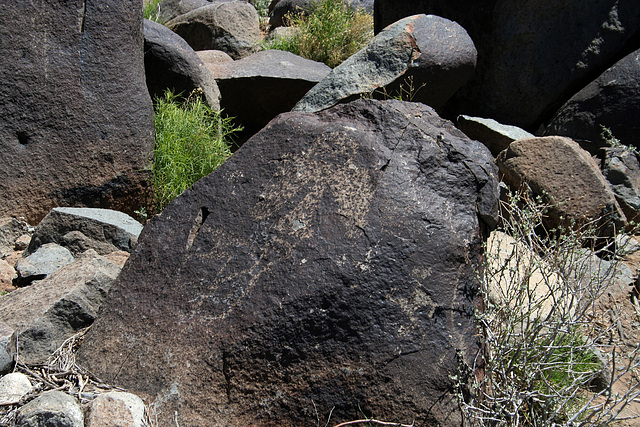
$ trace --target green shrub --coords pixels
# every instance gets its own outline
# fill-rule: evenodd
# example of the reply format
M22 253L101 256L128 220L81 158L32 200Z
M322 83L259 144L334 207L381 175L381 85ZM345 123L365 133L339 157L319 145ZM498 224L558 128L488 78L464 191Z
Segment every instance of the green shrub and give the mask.
M145 0L143 4L143 18L153 21L163 24L163 20L161 17L160 8L160 4L161 0Z
M289 51L302 57L324 63L333 68L364 47L373 36L373 17L362 10L352 9L342 0L321 0L311 4L310 14L306 16L301 14L293 15L287 15L285 18L292 27L300 29L293 36L279 38L266 44L266 48Z
M156 211L160 212L172 200L199 179L210 173L223 163L231 154L230 146L232 134L240 129L233 126L230 118L223 118L220 112L213 111L200 97L192 94L188 99L182 101L171 92L166 92L164 97L155 99L155 111L154 118L156 138L154 153L153 172L154 187L156 196Z
M640 396L640 384L631 385L621 394L613 393L613 385L640 367L640 345L623 355L622 346L610 343L610 330L596 316L596 303L614 281L617 265L625 249L620 245L608 251L610 263L593 264L597 260L590 246L596 241L597 221L571 228L541 232L544 228L542 220L550 207L522 192L511 195L502 205L502 231L513 238L504 245L488 245L485 262L479 274L482 293L482 309L477 316L483 339L483 352L476 357L477 365L469 372L454 376L460 387L460 401L469 426L604 426L619 418L624 407ZM463 384L470 385L471 393L467 395ZM609 380L603 370L613 371ZM608 361L597 354L609 355Z

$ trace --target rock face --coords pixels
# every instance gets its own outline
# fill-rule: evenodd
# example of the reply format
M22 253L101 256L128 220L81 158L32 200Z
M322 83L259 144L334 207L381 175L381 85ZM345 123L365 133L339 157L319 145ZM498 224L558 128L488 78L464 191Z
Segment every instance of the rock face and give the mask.
M130 216L121 212L104 209L59 207L53 209L38 225L26 253L32 253L42 245L48 243L55 243L67 247L75 256L87 250L92 249L103 255L120 250L130 252L135 244L142 229L142 225Z
M144 58L147 87L152 98L163 96L166 90L170 89L176 94L182 93L186 98L193 90L200 89L205 97L209 106L216 111L220 109L220 93L214 78L211 73L200 58L184 39L163 25L144 19Z
M210 4L211 0L162 0L159 5L161 16L164 21L165 22L184 14L196 9Z
M383 89L388 95L392 96L410 85L417 89L410 95L413 102L422 102L435 108L441 107L468 79L473 73L476 61L476 50L471 40L464 29L454 22L432 15L416 15L400 20L373 38L368 45L338 66L324 79L319 83L296 105L295 110L310 112L319 111L341 102L346 102L368 94L376 95L374 91Z
M497 177L493 159L486 147L469 139L423 104L358 100L317 114L283 113L244 145L222 167L187 190L144 228L139 244L109 296L111 302L85 338L77 360L101 378L154 400L161 425L173 423L174 411L181 426L214 425L300 426L319 416L325 419L333 408L331 420L336 423L362 416L358 409L381 418L423 425L461 425L460 414L451 390L450 374L471 361L478 350L474 324L475 266L480 259L484 224L497 222Z
M602 166L602 173L610 185L628 221L637 221L640 214L640 165L636 154L624 148L608 148L604 150L605 154Z
M25 217L29 223L37 223L52 207L61 205L76 206L108 207L130 212L149 204L149 167L153 146L153 128L152 107L145 83L142 53L141 9L139 0L70 1L54 6L43 0L30 2L11 2L2 7L0 16L5 24L0 32L0 56L4 59L0 72L0 147L3 161L0 166L0 215L8 214Z
M110 392L101 394L91 402L85 418L85 427L146 427L147 425L144 420L145 410L145 406L142 400L137 396L130 393L122 392Z
M514 190L518 190L526 182L534 194L540 196L552 205L545 225L551 230L559 225L570 226L572 221L580 227L587 220L603 219L599 232L606 236L613 235L616 230L621 230L626 221L612 191L593 158L575 142L566 137L544 137L523 139L514 142L498 156L497 163L504 181Z
M613 137L617 138L623 144L640 147L638 136L640 132L640 85L640 49L624 58L606 71L574 96L560 108L545 131L544 135L560 135L569 137L584 145L583 141L590 145L604 146L606 142L603 137L603 126L610 130Z
M42 363L68 338L81 329L91 325L113 282L121 270L121 265L97 254L95 251L88 251L76 261L61 268L45 279L28 287L19 289L0 297L0 319L13 329L17 335L19 360L24 363ZM16 338L12 337L9 343L10 351L12 344L14 356Z
M249 55L255 51L260 38L259 18L255 8L244 1L219 1L199 8L168 21L166 25L187 41L194 50L222 50L235 59L240 59Z
M270 4L270 14L269 25L272 27L277 27L287 25L284 18L287 14L301 14L308 15L311 5L315 0L278 0Z
M278 50L266 50L237 61L209 65L222 94L221 105L227 115L235 118L244 128L238 137L243 142L264 127L268 122L281 113L290 111L311 88L329 74L331 68L322 63L302 58L292 53Z
M434 14L457 22L468 31L478 50L478 63L476 75L457 96L451 107L462 113L492 118L502 123L513 125L532 131L558 107L575 93L576 89L583 87L632 49L640 47L637 35L640 28L640 3L634 0L606 0L593 3L586 7L583 0L532 0L524 2L487 0L376 0L374 17L376 33L402 17L420 13Z

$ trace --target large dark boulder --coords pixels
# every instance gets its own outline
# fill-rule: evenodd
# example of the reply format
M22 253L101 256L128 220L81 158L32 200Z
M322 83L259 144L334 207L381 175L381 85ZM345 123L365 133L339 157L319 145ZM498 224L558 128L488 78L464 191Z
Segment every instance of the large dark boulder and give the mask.
M220 110L220 93L214 77L198 55L185 40L165 26L149 20L144 20L144 58L147 87L152 98L162 97L167 89L176 94L181 94L186 97L195 90L200 90L211 108L215 110Z
M311 88L329 74L331 68L322 63L303 58L292 53L278 50L264 50L240 60L207 65L219 85L221 96L220 105L226 115L233 117L244 129L237 134L237 142L241 144L261 129L278 114L290 111Z
M139 243L109 297L111 301L86 337L78 355L80 363L104 380L153 400L162 426L172 424L175 413L181 426L218 425L302 426L331 415L332 424L374 413L378 418L419 425L459 426L461 421L450 375L469 365L479 350L473 313L476 300L476 271L481 255L485 221L495 225L497 210L497 173L491 153L479 143L469 139L424 104L359 100L318 113L283 113L244 145L224 165L186 191L145 227Z
M130 213L150 203L149 187L150 163L153 147L153 110L145 84L141 6L139 0L78 0L52 3L44 0L8 2L0 9L3 24L0 30L0 55L3 59L0 68L0 125L0 214L23 216L31 223L37 223L52 207L62 205L112 208Z
M473 43L464 29L455 22L433 15L415 15L398 21L373 38L363 49L356 53L332 70L330 74L311 89L294 108L299 111L312 112L327 108L341 102L347 102L360 97L369 96L391 97L401 95L415 102L421 102L438 109L471 77L475 69L477 53Z
M584 86L626 54L640 47L640 3L636 0L607 0L592 2L586 8L583 0L533 0L525 2L489 0L376 0L374 17L376 33L403 17L419 13L434 14L455 21L467 30L478 50L478 63L476 75L448 106L456 114L462 113L492 118L502 123L519 126L532 132L580 88Z
M639 49L618 62L581 90L561 107L545 130L543 135L558 135L567 136L579 142L592 151L598 147L607 146L607 133L602 131L604 127L622 144L640 147L640 82L640 51Z

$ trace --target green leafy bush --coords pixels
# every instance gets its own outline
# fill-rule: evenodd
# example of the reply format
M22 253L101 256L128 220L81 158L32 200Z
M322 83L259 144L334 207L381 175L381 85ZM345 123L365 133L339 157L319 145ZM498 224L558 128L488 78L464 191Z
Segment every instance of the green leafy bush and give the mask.
M192 94L187 100L181 100L171 92L166 92L164 97L155 99L155 111L154 118L156 138L154 153L153 172L154 187L156 196L156 211L161 211L172 200L199 179L209 174L223 163L231 154L231 136L240 129L233 125L230 118L223 118L220 112L213 111L199 96Z
M613 385L640 367L640 345L626 354L621 351L623 346L610 343L611 330L597 316L596 303L614 281L618 263L625 251L623 244L608 246L608 262L603 262L593 254L593 245L597 240L598 221L558 230L544 230L543 219L551 207L523 192L512 194L502 205L502 230L505 244L493 244L491 238L487 246L486 261L479 275L483 299L483 309L477 316L483 339L483 352L478 355L472 371L454 377L460 384L470 384L471 393L466 395L460 387L460 401L469 426L605 426L620 418L624 408L640 395L640 384L633 384L617 395L613 390Z
M333 68L364 47L373 36L373 17L364 11L350 8L343 0L321 0L311 4L310 14L306 16L302 14L288 15L285 18L290 26L299 29L291 36L279 38L265 45L269 49L275 49L288 51L305 58L321 62Z

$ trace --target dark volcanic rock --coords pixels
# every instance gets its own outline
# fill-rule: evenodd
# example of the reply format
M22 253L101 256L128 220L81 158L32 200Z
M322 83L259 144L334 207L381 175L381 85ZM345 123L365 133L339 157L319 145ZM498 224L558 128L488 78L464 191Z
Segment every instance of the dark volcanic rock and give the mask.
M453 112L492 118L502 123L514 125L533 131L565 101L628 52L640 46L640 3L636 0L606 0L590 2L587 8L583 0L530 0L525 2L488 0L375 0L374 20L376 32L404 17L420 13L437 15L457 22L468 31L478 51L478 61L476 74L448 106Z
M200 89L208 104L214 110L220 110L220 93L215 80L209 70L198 55L185 40L165 26L149 20L144 20L144 58L147 87L152 98L162 97L167 89L171 90L176 94L181 94L186 97L194 90Z
M560 135L570 137L592 151L597 147L606 146L607 142L603 136L603 126L611 132L612 136L618 139L622 144L640 147L640 119L640 49L619 61L596 79L581 90L560 108L545 131L544 135Z
M477 263L481 256L484 222L495 224L497 211L497 173L491 154L483 145L469 139L424 104L360 100L315 114L283 113L249 141L219 169L187 190L145 227L137 247L118 280L107 307L86 338L78 356L81 363L107 382L115 382L154 401L162 426L171 424L176 410L180 426L213 425L302 426L319 416L337 423L366 414L417 425L461 425L457 402L452 394L450 374L473 359L478 349L473 315Z
M152 107L145 83L142 46L141 6L139 0L78 0L52 3L44 0L8 2L0 9L0 16L4 24L0 30L0 100L0 150L2 157L0 168L0 214L23 216L31 223L37 223L52 207L62 205L113 208L131 213L142 206L149 206L149 166L153 148L153 126Z
M241 144L265 126L268 122L281 113L290 111L311 88L329 74L331 68L322 63L303 58L292 53L278 50L265 50L254 54L241 60L208 65L218 83L221 95L221 107L228 116L234 117L244 129L238 135Z

